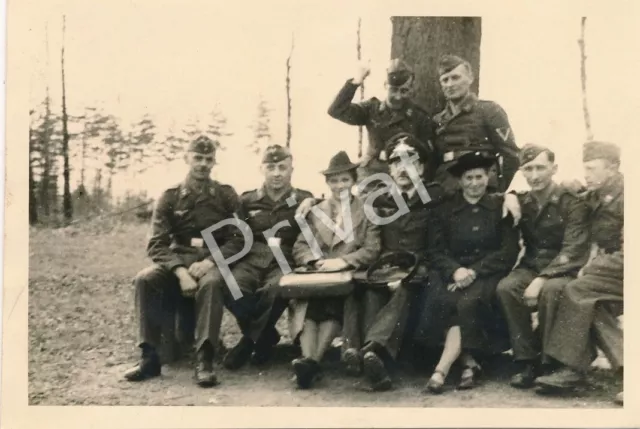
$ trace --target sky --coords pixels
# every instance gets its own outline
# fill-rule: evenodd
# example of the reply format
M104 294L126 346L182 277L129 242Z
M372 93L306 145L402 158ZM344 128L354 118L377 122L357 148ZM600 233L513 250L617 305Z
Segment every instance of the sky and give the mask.
M285 62L294 36L295 44L292 60L292 150L294 157L294 185L321 194L327 190L320 172L336 152L345 149L354 160L357 154L357 129L328 117L326 110L345 80L354 73L356 62L356 31L358 16L362 17L362 56L371 60L372 72L366 83L366 96L383 97L384 70L390 57L391 15L376 9L342 14L316 3L303 7L302 3L258 3L252 8L222 8L215 3L191 2L189 8L175 1L118 3L118 8L99 3L77 3L72 7L43 8L32 15L33 57L31 105L41 102L48 83L56 111L60 105L60 54L62 13L66 14L65 53L68 112L79 115L86 106L100 106L119 117L126 125L149 113L161 131L199 117L202 121L214 107L225 113L232 136L224 142L227 149L220 153L214 175L240 192L260 186L259 159L246 148L253 138L249 126L254 119L260 95L270 104L273 143L284 143L286 131ZM555 149L560 167L558 178L581 177L581 144L585 137L580 84L580 57L577 41L580 34L580 15L561 13L510 18L501 13L482 17L480 97L498 102L507 111L518 145L536 141ZM595 137L620 143L623 153L637 142L638 101L635 16L620 10L610 15L588 15L586 32L588 100ZM114 192L146 189L152 197L181 180L187 171L183 161L156 166L136 179L122 175L114 181ZM72 181L78 180L78 166L72 165ZM523 187L522 178L517 176L514 186Z

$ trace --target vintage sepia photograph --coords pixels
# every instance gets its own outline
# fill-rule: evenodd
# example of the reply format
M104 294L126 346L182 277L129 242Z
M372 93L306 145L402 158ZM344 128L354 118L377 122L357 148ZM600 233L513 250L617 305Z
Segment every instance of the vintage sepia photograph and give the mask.
M637 95L628 85L638 77L626 56L634 56L636 19L622 10L610 15L564 10L553 13L436 13L404 14L383 8L294 3L263 3L247 9L214 2L56 2L28 12L29 66L23 77L28 86L28 182L21 191L28 211L28 289L5 304L5 310L22 299L27 310L28 407L77 406L317 407L379 409L534 409L625 410L624 357L624 177L636 143Z

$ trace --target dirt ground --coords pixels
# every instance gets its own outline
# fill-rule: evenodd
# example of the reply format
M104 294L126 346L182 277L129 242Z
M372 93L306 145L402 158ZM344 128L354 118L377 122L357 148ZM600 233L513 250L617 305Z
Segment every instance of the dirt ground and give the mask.
M29 403L47 405L200 405L237 406L381 406L426 407L510 407L597 408L614 407L610 399L621 389L620 382L607 371L595 370L590 374L591 387L574 395L550 398L510 388L506 382L512 369L507 355L490 367L488 380L476 389L463 392L454 390L455 372L450 377L452 385L443 395L435 396L420 393L431 368L402 368L394 373L397 388L390 392L372 394L356 390L353 385L355 380L342 375L337 360L337 350L332 350L327 359L325 376L314 390L298 391L292 382L289 362L298 353L285 335L278 347L274 360L264 368L247 367L235 373L218 368L221 385L212 389L201 389L193 384L190 358L163 368L163 376L140 384L123 382L122 373L137 361L138 352L134 345L136 328L133 313L133 291L131 280L137 271L149 263L144 254L147 229L145 225L120 225L104 223L56 230L32 230L30 236L29 325ZM223 322L224 344L232 347L238 339L239 331L233 319L226 313ZM286 333L282 322L279 331Z

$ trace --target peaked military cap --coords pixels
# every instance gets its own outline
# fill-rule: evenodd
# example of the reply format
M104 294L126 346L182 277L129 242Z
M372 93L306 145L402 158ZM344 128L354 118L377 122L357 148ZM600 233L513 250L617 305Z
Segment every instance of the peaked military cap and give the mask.
M213 140L208 137L204 135L201 135L189 143L188 151L203 154L211 154L216 152L216 146Z
M424 148L424 144L413 135L412 133L402 132L395 135L388 140L385 146L385 151L388 156L388 161L401 157L401 153L405 153L409 156L417 153L421 160L425 160L427 156Z
M455 163L447 169L450 174L455 177L460 177L467 171L478 168L490 168L497 160L485 156L480 152L469 152L459 157Z
M440 57L438 64L438 76L449 72L457 67L462 64L467 64L470 68L470 64L464 59L458 56L451 54L445 54Z
M290 150L280 145L276 144L275 145L271 145L266 148L263 155L262 162L263 164L268 163L277 163L292 157Z
M402 60L397 58L391 60L388 68L387 69L387 81L389 85L394 86L400 86L405 84L408 80L414 76L414 73L410 66Z
M352 171L358 168L358 164L352 163L348 155L345 151L341 151L334 155L331 159L329 165L327 169L322 171L325 176L328 175L345 172Z
M519 158L520 167L532 161L539 156L542 152L547 152L550 160L555 159L555 154L549 148L539 145L531 143L528 143L520 149Z
M415 253L403 250L389 253L381 257L368 268L366 276L367 283L374 285L386 284L391 282L400 281L408 284L416 273L418 267L419 261Z
M583 146L583 162L585 162L597 159L605 159L615 163L620 163L620 148L616 144L608 142L598 141L588 141Z

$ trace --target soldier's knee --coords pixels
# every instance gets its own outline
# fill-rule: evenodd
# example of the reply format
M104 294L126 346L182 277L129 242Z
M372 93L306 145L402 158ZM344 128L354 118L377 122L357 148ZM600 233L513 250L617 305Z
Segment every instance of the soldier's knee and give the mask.
M519 279L511 276L507 276L501 280L498 284L496 288L496 293L498 297L502 299L511 297L517 295L522 295L519 291L520 285Z
M148 267L147 267L137 273L133 280L133 284L137 287L144 287L149 285L153 285L162 279L165 275L164 269L158 265L153 265Z
M202 277L198 281L198 285L200 290L218 290L222 289L225 285L224 279L220 273L217 269L213 269L208 272Z
M540 295L540 299L546 300L555 299L561 294L567 284L567 281L555 281L551 280L546 282L541 290Z

